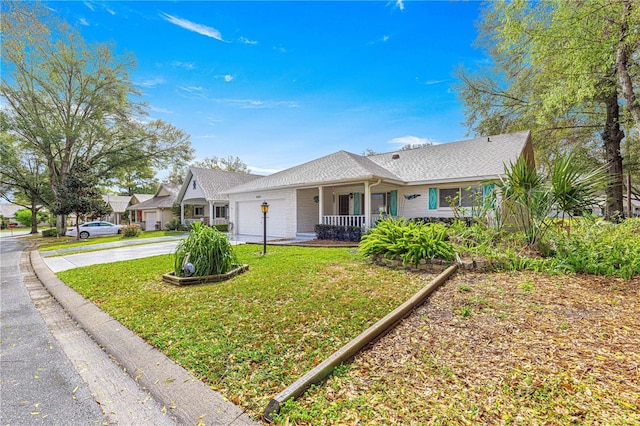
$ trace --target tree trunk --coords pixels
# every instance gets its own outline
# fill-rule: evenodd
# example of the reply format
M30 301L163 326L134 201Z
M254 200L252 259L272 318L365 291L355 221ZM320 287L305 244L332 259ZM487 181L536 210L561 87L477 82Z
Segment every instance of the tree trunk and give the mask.
M36 204L36 203L35 199L31 200L31 234L37 234L38 230L37 226L38 222L37 214L39 209Z
M66 215L56 215L56 228L59 236L65 236L66 234Z
M605 217L607 220L618 217L623 217L623 188L622 157L620 151L620 143L624 136L624 132L621 130L619 120L619 108L616 90L613 90L605 100L606 110L606 121L604 129L601 135L605 152L606 169L609 176L610 182L606 190L606 208Z
M629 71L629 65L630 59L633 55L631 48L627 43L629 28L629 22L628 20L631 15L632 4L629 0L625 0L623 14L620 26L620 30L622 34L621 39L617 48L616 57L616 71L623 96L627 104L627 108L631 114L637 128L640 128L640 104L636 98L631 75Z

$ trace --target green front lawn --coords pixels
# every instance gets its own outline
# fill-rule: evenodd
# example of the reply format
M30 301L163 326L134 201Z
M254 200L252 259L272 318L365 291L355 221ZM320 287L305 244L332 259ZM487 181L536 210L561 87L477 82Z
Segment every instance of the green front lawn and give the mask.
M270 399L347 342L394 309L431 280L433 276L411 274L367 264L360 259L353 248L316 248L281 246L269 247L267 256L261 256L261 246L243 245L235 247L240 260L250 265L250 270L226 282L192 287L174 287L161 282L161 274L172 271L172 255L79 268L59 273L60 278L111 315L255 417L259 417Z
M45 241L38 246L38 250L43 251L47 251L75 247L85 246L121 241L141 240L158 237L182 235L186 233L179 231L141 231L139 236L135 237L125 237L119 234L117 235L98 237L94 237L82 240L78 240L74 237L53 237L45 239Z

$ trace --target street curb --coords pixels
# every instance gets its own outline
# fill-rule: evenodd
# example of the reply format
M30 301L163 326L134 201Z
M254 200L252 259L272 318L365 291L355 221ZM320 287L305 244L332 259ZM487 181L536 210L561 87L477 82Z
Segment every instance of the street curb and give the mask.
M440 274L408 300L334 353L276 396L270 400L263 413L263 419L269 423L273 422L273 416L279 412L283 403L292 398L296 398L303 394L311 385L318 383L328 377L335 367L353 358L362 348L383 335L409 314L418 306L423 303L428 296L451 276L458 268L457 264L453 264Z
M179 424L192 425L255 425L259 424L233 403L224 400L220 394L211 389L198 379L141 338L69 287L63 282L49 269L37 250L30 250L30 258L32 267L37 277L52 295L78 324L109 354L114 357L124 370L145 389L178 420Z

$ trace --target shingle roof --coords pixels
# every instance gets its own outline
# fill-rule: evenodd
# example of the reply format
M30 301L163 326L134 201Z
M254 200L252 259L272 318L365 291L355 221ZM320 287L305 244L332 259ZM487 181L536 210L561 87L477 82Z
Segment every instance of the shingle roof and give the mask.
M128 206L132 196L103 195L102 198L105 202L109 204L114 213L119 213L124 212Z
M529 130L515 133L485 137L424 147L410 150L374 155L368 158L382 167L397 175L405 182L439 182L492 177L504 174L504 165L514 161L522 154L530 134Z
M230 189L227 193L238 193L290 187L299 187L371 179L381 179L405 184L480 179L502 175L504 171L504 165L516 159L522 154L530 135L529 130L510 134L493 136L429 146L415 149L368 156L363 156L343 151L337 152Z
M19 210L23 209L24 207L18 205L12 204L0 203L0 215L4 216L6 218L14 218L16 212Z
M342 181L349 181L379 177L395 181L402 181L396 175L376 164L366 157L344 151L340 151L329 155L273 174L240 186L232 188L228 193L250 192L258 190L273 189L277 188L313 185Z
M179 185L170 183L162 183L153 198L151 198L138 204L129 207L128 210L142 210L160 208L171 208L175 201L179 190ZM164 196L157 196L157 194L163 189L170 193L170 195Z
M195 167L190 167L186 180L180 189L178 199L183 198L191 176L197 181L207 200L226 200L229 196L224 192L229 189L264 177L260 175L222 170L217 170Z
M152 198L153 198L154 195L152 194L134 194L133 196L137 199L139 203L146 201Z

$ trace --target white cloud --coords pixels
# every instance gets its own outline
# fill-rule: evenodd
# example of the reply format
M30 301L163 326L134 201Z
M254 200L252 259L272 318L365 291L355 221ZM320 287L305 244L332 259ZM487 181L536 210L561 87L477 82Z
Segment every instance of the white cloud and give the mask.
M90 26L89 22L84 18L80 18L79 21L80 25L86 26Z
M388 35L384 35L382 40L383 42L387 42L389 40L389 36Z
M224 76L224 80L227 82L231 82L234 78L232 75L228 74Z
M86 2L83 2L84 5L92 11L96 10L95 9L94 5L90 2L84 1Z
M225 41L222 37L221 33L217 29L205 25L192 22L188 20L176 17L165 13L161 13L161 15L164 19L173 24L181 27L190 31L195 32L202 35L213 38L220 41Z
M171 64L172 66L177 67L184 68L188 70L192 70L195 69L195 65L192 63L187 62L173 61Z
M263 109L279 107L296 108L300 105L295 101L284 101L266 100L266 101L255 99L237 99L225 98L223 99L215 99L215 101L220 103L224 103L236 106L243 109Z
M405 7L404 4L404 0L396 0L396 7L402 11L403 11Z
M400 145L401 147L407 145L421 145L428 144L430 145L435 144L439 143L429 138L423 138L415 136L407 135L407 136L392 138L388 143L396 145Z
M173 114L173 111L163 108L158 107L154 107L153 105L149 108L154 112L168 114Z
M165 82L165 80L161 77L157 77L150 79L136 82L135 84L139 86L151 88L156 86Z
M245 37L241 37L237 40L240 42L244 44L255 45L259 44L258 43L258 41L248 39Z
M206 91L203 87L199 86L179 86L178 89L184 94L188 95L202 98L206 98Z
M423 83L426 85L433 85L447 82L448 80L444 79L446 80L428 80Z

